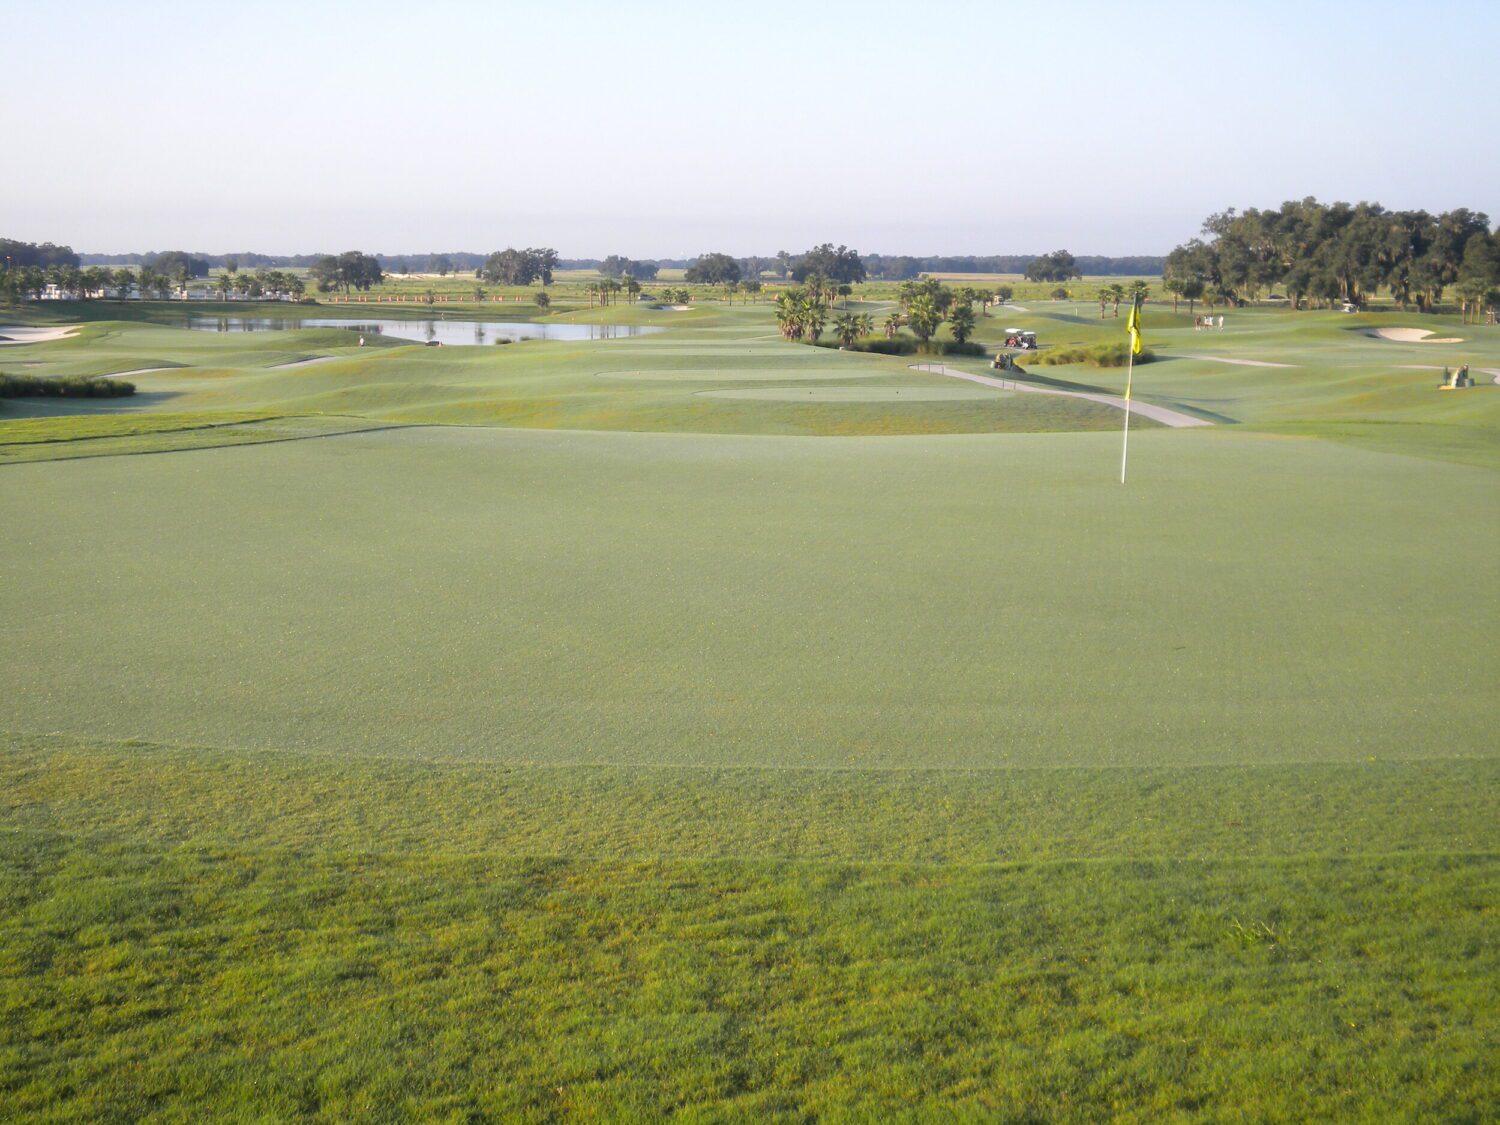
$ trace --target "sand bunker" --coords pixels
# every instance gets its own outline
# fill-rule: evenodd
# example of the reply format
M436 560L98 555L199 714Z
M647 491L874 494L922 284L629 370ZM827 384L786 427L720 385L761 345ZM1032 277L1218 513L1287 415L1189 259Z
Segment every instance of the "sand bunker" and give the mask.
M701 391L696 394L705 397L724 399L800 402L906 402L977 400L1000 401L994 391L956 387L820 386L805 388L747 388Z
M597 373L598 377L613 380L663 382L740 382L867 379L879 375L880 371L854 369L846 370L817 366L801 369L795 366L755 368L710 368L610 371Z
M1432 330L1402 327L1372 329L1368 335L1395 342L1435 344L1448 344L1464 342L1462 338L1434 338Z
M18 346L48 342L66 338L74 334L81 325L47 327L0 326L0 346L14 345Z

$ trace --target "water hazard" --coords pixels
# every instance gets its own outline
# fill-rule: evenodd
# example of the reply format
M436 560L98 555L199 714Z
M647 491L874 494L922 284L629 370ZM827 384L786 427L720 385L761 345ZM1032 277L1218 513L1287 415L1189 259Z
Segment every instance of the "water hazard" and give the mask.
M544 339L553 340L596 340L632 337L662 330L656 327L511 321L474 321L431 319L361 319L193 316L188 319L188 327L195 330L224 332L247 331L276 331L331 328L348 330L353 335L382 335L423 343L436 342L445 346L488 345L504 340Z

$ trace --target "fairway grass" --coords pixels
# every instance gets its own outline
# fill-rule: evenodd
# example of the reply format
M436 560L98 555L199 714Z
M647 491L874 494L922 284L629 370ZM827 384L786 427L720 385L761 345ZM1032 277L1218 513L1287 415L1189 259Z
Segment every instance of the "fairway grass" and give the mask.
M1500 386L1438 394L1429 346L1369 337L1372 325L1440 329L1443 361L1500 369L1496 329L1453 330L1450 317L1231 311L1225 332L1193 333L1187 310L1150 309L1146 339L1164 358L1135 370L1135 397L1214 420L1192 431L1132 424L1130 485L1119 485L1120 411L1106 405L963 384L881 357L783 343L763 305L557 311L560 318L675 325L644 339L477 348L352 347L345 331L200 334L169 326L178 309L112 305L70 338L0 353L0 368L63 376L138 370L139 395L106 403L0 403L0 1115L30 1120L640 1120L1489 1121L1500 1098L1500 843L1494 671L1500 664ZM1017 325L1060 347L1119 339L1093 305L1031 301L980 322L980 340ZM1119 394L1123 370L1049 366L1048 380ZM982 375L985 359L944 361Z

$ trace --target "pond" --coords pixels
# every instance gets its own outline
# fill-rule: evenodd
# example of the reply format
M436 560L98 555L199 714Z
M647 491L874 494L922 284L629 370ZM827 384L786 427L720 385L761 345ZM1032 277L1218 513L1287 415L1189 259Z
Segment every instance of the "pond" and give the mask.
M255 316L192 316L186 325L193 330L225 332L339 328L361 335L384 335L421 343L435 341L447 346L492 344L501 339L598 340L638 336L663 330L657 327L512 321L477 321L430 319L356 319L310 318L305 319Z

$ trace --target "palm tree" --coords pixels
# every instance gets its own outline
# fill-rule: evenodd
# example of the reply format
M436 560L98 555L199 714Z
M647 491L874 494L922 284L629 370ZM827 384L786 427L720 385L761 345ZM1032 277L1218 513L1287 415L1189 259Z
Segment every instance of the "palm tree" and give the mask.
M632 303L635 303L641 292L641 285L634 277L627 275L624 280L624 287Z
M826 307L820 300L810 297L801 304L799 316L803 336L815 344L823 332L826 321Z
M221 273L214 282L213 288L221 300L227 300L229 294L232 290L234 286L233 280L229 274L225 273Z
M868 314L857 314L856 321L859 335L864 336L872 335L874 326L873 317Z
M843 306L847 311L848 305L848 300L853 292L852 286L846 283L837 286L837 293L843 302Z
M1113 311L1116 319L1119 315L1119 306L1125 295L1125 287L1117 282L1108 287L1109 293L1113 303Z
M943 322L943 314L930 294L922 293L912 299L908 315L908 324L925 346Z
M801 329L799 314L804 295L802 289L791 289L778 295L776 299L776 319L782 335L789 340L800 339Z
M975 329L975 315L971 306L964 303L958 303L950 310L949 317L950 328L955 340L961 344L966 342Z
M724 288L727 300L729 304L733 305L733 297L739 288L739 283L735 280L729 280L724 282Z
M847 348L854 344L859 335L859 325L857 316L845 312L834 319L833 326L835 335L842 347Z
M893 338L902 323L902 318L899 311L894 311L885 318L883 325L886 338Z
M1138 302L1143 304L1148 300L1150 293L1150 286L1142 280L1138 279L1131 283L1128 292L1132 302Z
M590 310L594 307L595 299L599 292L599 284L591 282L584 288L588 297Z
M1111 291L1109 287L1102 287L1098 290L1097 297L1100 309L1100 318L1104 320L1106 313L1106 308L1112 296Z
M1168 292L1172 294L1173 302L1173 308L1174 314L1178 309L1178 302L1182 293L1183 285L1182 279L1170 275L1163 278L1163 288Z

